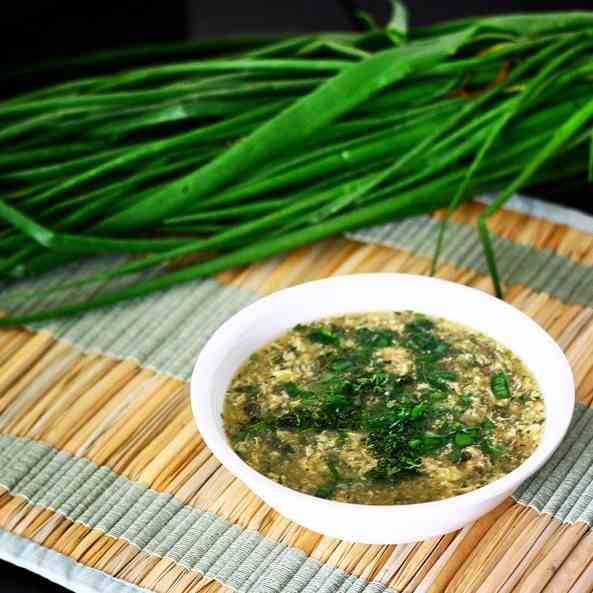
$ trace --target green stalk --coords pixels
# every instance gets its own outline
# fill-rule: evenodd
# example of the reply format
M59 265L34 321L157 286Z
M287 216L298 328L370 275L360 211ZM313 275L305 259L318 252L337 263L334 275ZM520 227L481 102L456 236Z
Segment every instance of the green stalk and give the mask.
M179 211L199 198L218 189L245 171L256 166L272 154L308 137L316 130L332 122L386 86L406 77L416 68L427 67L456 52L471 36L471 32L441 38L440 43L403 47L378 53L364 61L350 66L264 124L249 136L231 147L212 162L195 172L172 183L166 190L158 192L134 206L107 219L99 228L103 230L114 231L130 229L157 222Z
M105 286L86 303L70 304L56 310L36 313L37 318L75 312L144 294L274 254L343 231L449 205L437 239L437 259L447 219L458 203L476 192L501 190L498 199L484 211L477 226L497 294L503 290L486 220L515 190L548 180L593 178L592 94L593 12L480 18L409 31L401 12L389 28L360 35L321 34L292 37L221 50L217 58L158 63L114 74L67 81L0 103L0 141L6 147L0 159L0 254L0 274L36 274L93 253L151 253L145 257L59 287L86 286L146 270L150 276L126 288ZM163 273L163 266L195 253L204 259L188 268ZM36 297L56 289L37 290Z

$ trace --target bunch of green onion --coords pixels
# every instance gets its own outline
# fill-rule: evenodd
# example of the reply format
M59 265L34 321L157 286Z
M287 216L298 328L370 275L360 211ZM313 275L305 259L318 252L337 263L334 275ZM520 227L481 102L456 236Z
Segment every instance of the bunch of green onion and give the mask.
M185 50L194 58L175 61L176 51L155 51L150 65L50 85L0 103L0 275L4 281L51 272L56 267L96 254L134 254L128 261L61 287L102 285L112 278L154 270L141 281L93 293L92 297L53 308L2 318L4 326L72 314L136 297L261 259L347 230L449 207L440 232L434 265L445 236L446 220L458 203L482 192L499 192L479 218L480 233L497 294L502 292L486 221L517 189L558 181L586 183L591 173L591 121L593 117L593 12L507 16L465 20L409 31L403 7L397 3L389 26L358 34L319 34L240 43L220 42L216 56L204 58L198 45ZM126 54L108 56L116 65Z

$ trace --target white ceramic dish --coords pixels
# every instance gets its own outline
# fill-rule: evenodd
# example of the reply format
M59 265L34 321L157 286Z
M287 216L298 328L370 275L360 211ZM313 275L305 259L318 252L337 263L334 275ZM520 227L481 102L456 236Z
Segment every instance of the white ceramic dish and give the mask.
M195 366L191 382L192 408L199 431L213 454L235 475L271 506L290 519L315 531L347 540L375 544L412 542L443 534L464 526L489 511L515 490L517 486L541 467L559 445L569 425L574 405L574 381L568 361L553 339L531 319L513 307L478 290L429 277L401 274L366 274L337 277L303 284L274 293L241 310L218 329L202 351ZM532 455L515 470L496 481L469 493L443 500L419 504L370 506L324 500L289 489L263 476L240 459L226 439L221 416L225 391L235 372L251 353L299 323L351 312L409 309L457 321L484 332L508 347L524 361L541 387L545 403L546 419L542 441Z

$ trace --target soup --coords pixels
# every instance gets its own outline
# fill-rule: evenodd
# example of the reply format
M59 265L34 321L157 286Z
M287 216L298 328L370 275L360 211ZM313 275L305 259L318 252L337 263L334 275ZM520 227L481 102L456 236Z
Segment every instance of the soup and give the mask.
M466 493L497 479L520 465L535 449L543 433L544 409L540 389L526 367L511 351L484 334L454 322L409 311L396 311L345 315L299 325L253 354L235 375L226 393L223 416L225 430L234 450L248 464L267 477L294 490L332 500L364 504L399 504L432 501Z

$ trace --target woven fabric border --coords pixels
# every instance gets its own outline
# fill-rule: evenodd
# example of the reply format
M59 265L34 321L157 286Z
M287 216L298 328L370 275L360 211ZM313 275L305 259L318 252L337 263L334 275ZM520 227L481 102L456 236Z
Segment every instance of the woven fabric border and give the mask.
M574 304L593 305L593 267L573 261L548 249L537 249L500 237L493 237L493 244L497 259L498 268L502 271L502 282L508 285L522 284L538 292L546 293L568 303ZM417 256L432 257L436 243L439 222L427 215L369 228L347 234L349 238L362 242L385 245L410 252ZM487 276L488 271L476 227L463 224L449 223L447 239L443 247L441 261Z
M0 477L0 486L12 494L59 513L69 519L131 543L147 554L170 559L184 567L220 581L241 593L256 593L281 591L285 593L395 593L380 583L364 581L336 568L308 558L302 551L270 540L251 530L245 530L214 515L184 504L170 494L157 492L83 458L73 456L29 439L0 435L0 467L5 468Z
M19 566L44 577L62 586L75 590L79 593L150 593L147 589L142 588L113 577L101 571L83 565L62 554L56 552L0 528L0 559Z
M157 492L86 459L61 452L47 445L24 438L0 436L0 484L12 494L55 511L76 522L93 527L138 546L144 552L172 560L185 567L218 580L239 592L280 591L288 593L372 593L390 590L380 583L365 581L340 570L308 558L303 552L280 544L190 506L168 494ZM197 281L141 299L69 319L37 324L30 329L45 331L83 350L136 361L140 365L187 381L194 361L208 337L225 319L257 298L256 294L211 280ZM545 468L515 494L517 502L568 523L593 524L593 453L589 450L593 437L593 410L579 404L567 438ZM549 250L536 250L498 237L495 248L507 283L519 283L560 298L563 302L593 305L593 268L567 259ZM385 244L422 256L432 255L437 222L423 216L354 233L347 236L362 242ZM71 584L78 591L96 590L129 593L118 585L132 587L113 578L94 589L84 589L93 578L88 567L56 561L54 572L35 544L19 546L12 541L5 548L22 552L26 567L40 573L46 566L51 579L71 570ZM452 223L443 261L485 274L478 237L473 227ZM516 197L509 207L593 233L593 218L536 201ZM75 268L2 291L0 309L16 290L40 290L113 265L113 260L98 260ZM59 296L39 297L38 305L57 304L78 290L74 289ZM11 534L0 533L0 556L10 553L1 548ZM36 571L35 558L39 559L40 569Z
M57 339L69 343L86 352L95 352L121 359L131 359L144 368L152 368L160 373L188 380L198 354L212 333L226 320L236 312L257 299L254 294L232 286L225 286L211 279L188 283L144 298L137 299L108 308L89 312L73 318L66 318L30 325L31 330L48 332ZM0 309L3 303L8 303L16 290L22 290L25 284L30 291L43 284L41 279L19 284L3 292L0 298ZM70 270L53 276L60 277L56 283L65 282L73 275ZM38 306L45 299L39 299Z
M586 233L593 233L593 216L575 209L530 197L518 195L514 195L505 203L504 210L513 210L527 215L533 218L537 218L549 221L556 224L568 226ZM495 199L495 195L478 196L475 201L489 204Z

